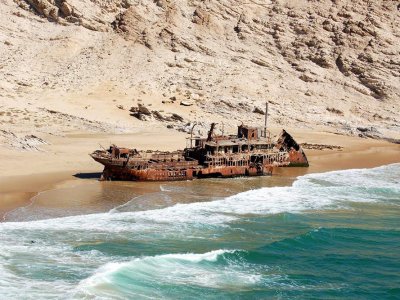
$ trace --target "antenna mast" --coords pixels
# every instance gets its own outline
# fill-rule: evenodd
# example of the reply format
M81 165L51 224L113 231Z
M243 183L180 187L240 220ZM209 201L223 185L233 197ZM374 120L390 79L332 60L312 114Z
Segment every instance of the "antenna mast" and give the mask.
M190 138L190 147L193 148L193 132L194 128L197 124L197 122L194 122L194 123L191 129L191 131L190 135L191 133Z
M267 136L267 126L268 110L268 101L266 101L265 116L265 123L264 127L265 133L265 139Z

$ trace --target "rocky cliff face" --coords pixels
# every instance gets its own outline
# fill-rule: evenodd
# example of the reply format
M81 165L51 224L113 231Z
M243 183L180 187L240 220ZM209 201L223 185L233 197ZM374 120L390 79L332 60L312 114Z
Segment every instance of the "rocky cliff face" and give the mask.
M134 120L125 109L140 103L154 108L158 115L178 113L187 121L221 120L232 125L242 120L257 123L263 120L260 110L266 101L270 101L272 125L314 128L342 133L380 137L399 137L400 55L400 5L398 1L297 0L246 1L236 0L206 1L160 0L65 0L7 0L0 5L2 22L0 53L4 59L1 63L0 89L4 111L27 102L31 103L30 111L44 107L85 118L90 121L117 125L126 128L146 122L162 122L162 117L150 117L146 121ZM0 117L1 126L10 128L10 119ZM24 117L15 113L14 124ZM194 105L182 108L181 100Z

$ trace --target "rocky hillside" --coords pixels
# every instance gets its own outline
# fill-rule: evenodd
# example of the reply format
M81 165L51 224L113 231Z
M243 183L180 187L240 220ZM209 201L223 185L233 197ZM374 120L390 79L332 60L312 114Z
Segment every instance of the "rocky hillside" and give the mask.
M382 138L400 138L400 5L398 1L300 0L296 1L280 0L263 1L224 0L216 1L202 0L4 0L0 5L1 20L0 47L0 129L8 134L30 135L61 134L74 130L122 132L150 124L184 129L188 122L198 121L206 124L213 120L222 121L228 126L236 125L242 120L255 124L263 122L262 110L267 100L270 104L270 123L275 126L287 126Z

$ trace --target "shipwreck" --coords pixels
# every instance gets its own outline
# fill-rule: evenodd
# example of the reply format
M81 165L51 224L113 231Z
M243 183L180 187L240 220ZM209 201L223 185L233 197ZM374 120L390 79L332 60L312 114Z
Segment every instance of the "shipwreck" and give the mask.
M162 181L191 180L195 178L222 177L255 176L272 175L274 167L308 167L309 163L303 150L290 134L283 130L276 142L272 142L270 133L267 127L267 120L268 104L266 107L264 127L253 127L242 125L238 126L236 135L215 135L216 123L212 123L207 137L193 137L193 126L185 149L172 152L166 152L149 150L143 151L111 145L109 149L97 150L90 154L93 159L105 166L100 180Z

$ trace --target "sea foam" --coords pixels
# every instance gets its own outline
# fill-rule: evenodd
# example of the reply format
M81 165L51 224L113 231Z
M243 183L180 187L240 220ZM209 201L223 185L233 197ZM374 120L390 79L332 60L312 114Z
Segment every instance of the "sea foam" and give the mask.
M384 197L380 198L378 193L374 195L374 189L391 189L395 193L400 193L400 164L396 164L372 169L345 170L316 174L311 174L299 177L290 187L273 187L247 191L239 194L222 199L208 202L199 202L184 204L177 204L165 208L141 211L118 213L116 209L109 213L104 213L27 222L0 223L0 231L21 229L32 230L68 230L108 232L139 231L160 225L165 228L165 224L177 225L194 224L219 225L235 221L243 215L254 214L274 214L286 212L293 213L298 213L311 210L329 209L346 206L346 202L362 202L385 201Z

